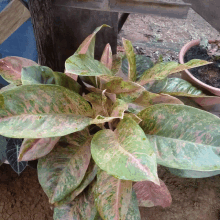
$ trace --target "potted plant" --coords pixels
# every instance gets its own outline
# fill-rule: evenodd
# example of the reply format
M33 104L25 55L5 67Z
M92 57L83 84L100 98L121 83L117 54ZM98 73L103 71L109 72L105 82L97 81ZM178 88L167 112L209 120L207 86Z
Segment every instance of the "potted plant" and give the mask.
M54 207L54 220L73 219L140 219L139 206L150 207L156 205L167 207L171 202L171 195L163 182L157 176L157 164L172 168L189 169L199 171L213 171L220 170L219 156L220 130L220 119L210 113L185 105L177 98L164 93L154 93L147 90L157 88L156 81L166 79L170 74L199 66L208 64L208 61L194 60L184 64L179 64L175 62L158 63L145 71L140 75L137 74L136 61L132 45L130 41L123 39L126 54L128 61L128 73L126 81L119 75L122 58L116 55L112 56L111 47L107 43L100 61L94 59L95 34L102 28L110 26L102 25L86 38L75 53L65 61L65 73L56 72L47 67L36 65L27 66L22 68L21 72L16 69L17 65L14 58L0 59L0 74L13 85L5 87L0 93L0 134L5 137L14 138L24 138L18 154L18 161L26 161L38 159L38 179L50 202ZM21 64L24 59L20 58Z
M181 64L185 63L190 60L195 58L200 59L206 60L214 63L211 64L211 65L200 67L195 68L190 70L185 70L185 73L181 76L185 79L190 82L191 82L196 85L207 90L212 93L218 96L220 96L220 73L219 75L220 69L220 41L218 40L212 40L202 39L201 41L199 40L194 40L185 44L181 50L179 56L179 60Z

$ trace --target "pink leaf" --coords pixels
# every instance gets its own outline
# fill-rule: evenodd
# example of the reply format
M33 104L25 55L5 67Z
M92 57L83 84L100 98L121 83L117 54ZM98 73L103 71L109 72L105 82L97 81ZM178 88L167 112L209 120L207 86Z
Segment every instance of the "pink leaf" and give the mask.
M133 189L135 190L139 206L148 207L157 206L161 206L164 208L170 206L172 202L172 198L169 191L163 181L160 178L160 186L150 181L144 181L138 182L134 184Z

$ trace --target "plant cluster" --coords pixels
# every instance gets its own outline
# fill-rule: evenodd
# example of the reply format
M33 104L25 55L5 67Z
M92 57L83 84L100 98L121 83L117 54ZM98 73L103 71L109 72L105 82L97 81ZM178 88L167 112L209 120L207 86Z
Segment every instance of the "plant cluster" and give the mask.
M154 65L147 57L135 55L130 41L123 39L123 43L125 50L125 56L112 55L111 48L107 43L100 61L94 59L95 34L102 28L110 26L102 25L86 38L75 53L65 61L65 73L56 72L51 69L23 58L9 57L0 60L0 75L11 84L0 90L0 134L11 139L23 139L21 144L14 144L18 153L17 159L19 163L38 159L38 165L37 169L39 181L50 202L54 207L54 220L75 219L136 220L140 219L139 206L149 207L159 205L165 208L171 204L171 195L162 180L157 176L157 164L178 169L201 171L211 171L220 170L219 148L220 138L220 119L214 115L196 108L184 105L182 101L175 96L204 97L203 93L184 80L176 78L167 78L173 73L208 64L210 62L199 60L192 60L185 64L179 64L175 62L160 62Z

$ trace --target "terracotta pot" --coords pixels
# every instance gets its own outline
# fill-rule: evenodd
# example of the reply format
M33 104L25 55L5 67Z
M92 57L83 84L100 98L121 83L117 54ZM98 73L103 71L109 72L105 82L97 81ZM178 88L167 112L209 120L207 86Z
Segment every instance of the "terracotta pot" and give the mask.
M220 89L218 88L213 87L206 84L194 77L190 72L190 70L185 70L182 74L182 78L192 83L193 84L205 89L214 94L218 96L220 96ZM179 62L182 64L184 64L184 57L187 51L192 47L200 44L200 40L193 40L184 45L181 50L179 54ZM215 42L215 40L209 40L209 43L211 43Z

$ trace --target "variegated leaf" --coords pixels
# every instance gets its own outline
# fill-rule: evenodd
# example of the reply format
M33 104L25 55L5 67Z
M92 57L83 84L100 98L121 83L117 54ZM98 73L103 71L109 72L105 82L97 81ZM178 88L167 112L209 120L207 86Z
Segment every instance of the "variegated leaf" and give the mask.
M89 76L108 75L113 75L111 71L103 64L99 61L92 58L86 54L80 54L78 55L74 55L68 58L65 63L65 68L68 73L72 73L78 75L85 76Z
M112 56L112 52L110 44L108 43L105 48L102 55L101 60L100 59L101 63L102 63L108 68L111 70L112 68L112 59L113 61Z
M159 180L157 174L157 169L156 156L154 152L153 148L142 130L136 122L132 119L128 117L124 117L118 125L116 130L102 130L96 133L93 138L91 144L91 150L92 156L98 166L109 174L114 176L120 179L127 180L138 181L149 180L159 184Z
M95 204L94 198L94 194L92 189L94 185L91 185L83 192L71 202L55 208L54 211L53 219L56 220L96 220L98 216L98 213Z
M90 163L83 179L79 186L72 192L62 200L59 202L55 203L55 206L61 206L68 203L72 201L81 193L82 193L85 188L93 181L97 174L97 166L91 157Z
M122 64L122 56L118 55L119 54L114 54L113 57L112 67L111 70L114 75L116 75L120 69Z
M125 49L126 56L128 61L128 80L135 82L137 77L136 74L136 60L133 47L131 42L129 40L122 38L123 45Z
M99 171L97 176L97 180L95 194L95 200L96 206L101 217L105 220L112 220L110 219L119 220L125 220L128 210L132 195L132 181L121 180L114 177L110 175L103 171Z
M156 104L163 103L181 104L182 105L184 103L179 100L179 99L169 95L163 94L157 94L146 91L145 91L132 103L134 103L141 106L146 107Z
M160 178L160 186L157 185L152 182L148 181L146 181L136 182L133 187L137 197L139 207L140 206L145 207L162 206L163 208L168 207L170 206L172 202L172 198L169 191L163 181Z
M137 82L138 83L141 85L144 85L151 81L155 80L159 80L163 79L169 75L175 73L179 72L196 67L206 65L211 63L204 60L200 60L194 59L195 60L190 60L190 61L184 64L178 64L178 63L173 61L164 63L164 62L156 64L156 65L149 69L144 72L141 77Z
M44 157L39 159L38 164L38 178L41 185L44 191L49 198L49 202L53 204L53 203L61 201L63 199L80 185L84 177L90 161L91 156L90 149L90 137L85 143L80 146L70 144L62 146L62 143L58 143L55 147L52 152Z
M103 85L103 89L106 89L107 91L108 92L117 94L124 93L132 92L140 89L144 89L143 87L138 84L134 82L129 81L125 81L120 77L112 77L112 80L108 82ZM105 77L104 75L103 79Z
M202 91L193 86L188 82L180 78L168 78L167 81L168 79L167 85L159 92L163 93L178 96L186 96L190 97L197 96L205 96L202 92Z
M158 104L149 107L137 114L143 120L140 124L146 135L152 144L157 155L157 162L162 165L173 168L194 170L201 171L212 171L220 169L220 157L215 151L216 149L220 149L220 119L216 116L207 112L188 106L182 105L162 104Z
M130 113L125 113L125 116L128 117L132 118L137 124L138 124L142 121L136 114Z
M51 137L49 138L31 139L24 139L19 152L18 161L28 161L35 160L44 156L51 152L51 151L59 140L61 138L59 137Z
M138 203L135 192L136 191L132 190L132 200L131 198L128 210L126 217L126 219L124 220L141 220L141 216L139 210Z
M92 119L88 117L93 117L93 112L88 102L78 94L63 87L55 85L22 85L12 90L6 91L1 94L4 98L3 103L0 107L0 132L3 136L19 138L39 138L63 136L74 132L82 130L89 125ZM0 99L0 105L2 100Z
M25 58L13 56L9 57L6 57L2 59L0 59L0 74L6 81L15 85L21 85L21 75L22 67L34 66L38 65L37 63L31 60Z
M108 25L104 24L100 26L95 29L93 33L86 38L79 47L75 53L76 54L86 54L93 58L94 58L94 54L95 42L95 35L104 27L111 27Z
M108 105L107 104L107 98L104 93L106 91L103 91L102 94L96 93L95 92L89 93L83 96L86 100L90 102L92 105L93 111L94 109L95 116L100 115L108 117L109 115L107 109Z

